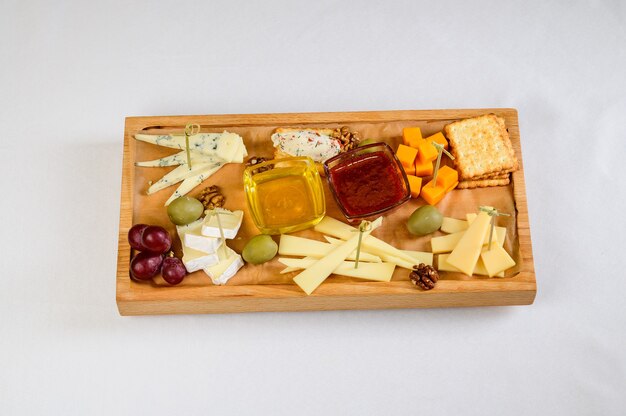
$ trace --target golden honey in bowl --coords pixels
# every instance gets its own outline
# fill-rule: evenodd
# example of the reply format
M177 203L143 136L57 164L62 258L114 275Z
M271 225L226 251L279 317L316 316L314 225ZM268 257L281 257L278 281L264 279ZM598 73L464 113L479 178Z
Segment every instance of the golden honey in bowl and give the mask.
M311 227L318 223L323 217L325 213L325 204L323 186L319 173L313 160L307 157L294 157L269 161L249 167L244 173L244 185L247 201L253 220L260 231L266 234L277 234L291 232ZM272 168L266 171L264 167Z

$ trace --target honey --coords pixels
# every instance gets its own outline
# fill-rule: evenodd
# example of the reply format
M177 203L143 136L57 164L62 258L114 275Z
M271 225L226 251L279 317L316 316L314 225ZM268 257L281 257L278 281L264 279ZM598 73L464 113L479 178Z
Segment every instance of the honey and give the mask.
M273 160L253 166L254 170L266 165L272 169L253 174L251 169L247 169L244 174L244 184L248 205L255 223L262 232L268 234L277 234L291 232L311 227L319 222L325 214L325 205L323 187L318 171L313 161L307 157L297 157Z

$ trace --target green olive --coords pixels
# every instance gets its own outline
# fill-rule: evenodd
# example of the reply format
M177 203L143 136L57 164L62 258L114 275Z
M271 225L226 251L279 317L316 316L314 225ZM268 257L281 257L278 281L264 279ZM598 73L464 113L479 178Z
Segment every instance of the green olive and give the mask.
M370 138L363 140L359 142L358 146L360 147L375 143L379 142L381 140Z
M409 232L417 236L423 236L437 231L441 226L443 221L443 217L440 211L435 207L431 205L425 205L418 208L412 213L407 222L407 227Z
M204 206L200 201L194 198L186 196L182 196L171 202L167 209L167 212L171 222L177 225L185 225L197 220L201 216L204 211Z
M276 256L278 249L277 243L268 235L257 235L249 240L243 250L242 253L243 258L246 262L254 264L261 264L270 260Z

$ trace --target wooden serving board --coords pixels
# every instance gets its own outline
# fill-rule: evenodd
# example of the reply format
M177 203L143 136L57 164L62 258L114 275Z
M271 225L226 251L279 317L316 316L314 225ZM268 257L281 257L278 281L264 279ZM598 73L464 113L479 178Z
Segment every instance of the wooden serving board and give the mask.
M376 309L519 305L533 304L536 293L536 287L517 113L516 109L469 109L366 112L138 117L127 118L125 127L116 291L117 304L121 315L177 314L354 309ZM359 131L372 134L395 147L400 140L402 126L420 126L425 136L441 130L444 125L453 121L492 112L504 118L521 168L512 175L512 184L506 187L473 190L453 191L443 211L443 215L461 218L465 211L459 207L468 199L468 205L488 205L493 198L510 199L510 207L514 212L513 222L507 225L511 239L507 248L519 262L516 269L505 278L466 277L458 273L443 273L435 289L426 292L416 287L408 280L408 271L398 267L391 282L375 282L350 278L330 277L309 297L290 280L296 273L277 275L281 267L276 260L260 266L246 265L226 286L214 286L202 271L189 275L181 285L170 287L151 282L136 282L129 278L129 264L132 252L127 240L128 229L134 224L143 222L167 227L175 239L174 251L180 255L180 243L175 235L175 228L169 223L163 203L176 187L172 187L150 196L145 195L147 181L157 179L168 171L163 168L136 168L134 162L165 156L174 151L136 141L133 136L138 133L180 132L188 122L200 124L203 131L231 131L242 135L250 156L271 156L272 149L269 135L278 126L353 126ZM241 176L243 165L230 163L189 194L195 196L204 187L214 183L226 188L227 209L244 209L244 224L236 240L229 240L229 245L239 253L249 236L257 234L244 203ZM389 230L381 238L390 237L398 248L431 251L425 246L427 240L412 240L403 225L412 210L425 203L419 199L411 201L385 218ZM326 193L327 214L343 220L331 196ZM322 239L312 231L305 231L304 237Z

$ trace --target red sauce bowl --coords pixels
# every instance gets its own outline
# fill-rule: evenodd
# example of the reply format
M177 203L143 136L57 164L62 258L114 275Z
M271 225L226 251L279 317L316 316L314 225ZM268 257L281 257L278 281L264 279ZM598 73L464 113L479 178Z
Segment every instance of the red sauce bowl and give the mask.
M324 162L324 167L329 186L334 198L341 210L348 220L353 221L371 218L392 210L410 199L410 189L407 177L392 149L385 143L373 143L338 155Z

